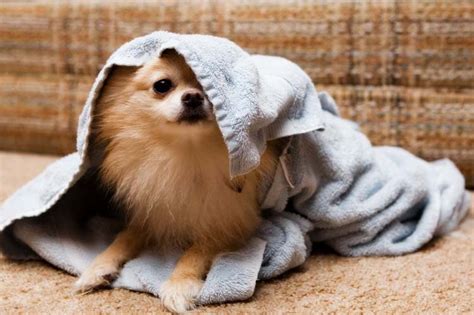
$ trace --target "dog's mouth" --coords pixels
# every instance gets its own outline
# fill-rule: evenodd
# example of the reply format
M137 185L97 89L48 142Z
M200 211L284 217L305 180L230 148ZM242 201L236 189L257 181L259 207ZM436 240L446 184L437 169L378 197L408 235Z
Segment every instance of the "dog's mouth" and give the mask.
M207 120L208 116L204 109L202 108L196 108L192 109L187 109L182 112L179 116L177 121L180 123L184 123L193 124L198 123L198 122Z

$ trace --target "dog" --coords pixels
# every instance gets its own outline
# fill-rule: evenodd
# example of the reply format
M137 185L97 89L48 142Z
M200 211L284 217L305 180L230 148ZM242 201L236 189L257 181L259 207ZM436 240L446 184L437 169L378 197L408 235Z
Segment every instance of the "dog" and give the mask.
M193 308L213 259L219 254L241 247L256 230L260 221L259 188L263 180L271 178L275 172L281 145L276 141L269 142L258 167L247 175L230 178L228 152L214 115L213 108L197 79L183 57L173 50L168 50L141 67L120 67L113 69L95 106L93 133L103 150L98 173L102 184L113 192L114 200L119 202L124 210L127 224L105 251L100 254L82 274L76 284L76 291L86 292L109 284L118 274L122 265L135 257L146 247L155 244L161 249L180 248L184 251L169 279L162 285L159 294L162 304L171 311L180 313Z

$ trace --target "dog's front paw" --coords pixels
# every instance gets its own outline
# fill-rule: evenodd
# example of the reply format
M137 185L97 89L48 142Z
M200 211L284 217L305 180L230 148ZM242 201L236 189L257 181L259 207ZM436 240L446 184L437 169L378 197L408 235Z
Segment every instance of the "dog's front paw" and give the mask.
M182 313L194 308L196 300L201 290L203 285L203 281L198 279L190 278L182 278L180 279L169 279L161 286L159 294L162 304L169 310L176 313Z
M86 293L92 291L93 289L110 285L111 282L116 279L119 273L119 269L116 265L103 263L104 264L94 264L87 268L81 275L74 285L74 289L76 293Z

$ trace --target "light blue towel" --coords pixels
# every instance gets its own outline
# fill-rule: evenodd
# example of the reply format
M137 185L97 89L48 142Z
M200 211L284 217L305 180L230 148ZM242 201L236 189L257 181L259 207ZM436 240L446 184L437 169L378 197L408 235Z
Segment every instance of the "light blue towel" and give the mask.
M207 277L199 299L201 304L248 299L253 294L257 279L269 279L304 263L314 242L326 243L342 255L402 255L419 249L434 237L448 232L456 227L468 211L469 195L464 189L464 178L449 159L428 163L399 148L389 147L373 147L353 122L340 119L335 101L326 93L317 93L309 77L297 66L284 58L250 55L226 39L200 35L181 35L165 32L156 32L126 43L110 57L94 83L79 122L76 152L57 161L5 201L0 210L0 243L3 253L12 258L41 258L72 274L79 274L112 240L121 227L118 219L94 211L102 207L84 203L97 199L80 197L86 188L94 188L94 179L88 171L95 165L87 153L92 110L106 78L113 66L140 66L166 49L174 49L183 56L195 73L214 107L218 123L229 152L230 174L234 176L246 173L257 167L267 141L285 137L287 143L273 180L264 185L262 205L264 219L256 235L239 251L222 254L215 261ZM178 250L160 255L151 247L126 265L113 286L158 294L160 286L170 274L180 254Z

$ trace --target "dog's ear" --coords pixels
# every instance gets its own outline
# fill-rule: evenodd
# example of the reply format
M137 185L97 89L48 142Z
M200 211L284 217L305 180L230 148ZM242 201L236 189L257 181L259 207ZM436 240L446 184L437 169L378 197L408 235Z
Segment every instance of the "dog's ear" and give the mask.
M100 92L97 100L95 106L95 113L101 112L116 102L116 101L127 89L130 84L131 80L139 68L138 67L124 66L114 66L109 74L106 79Z
M227 182L228 186L233 190L239 193L240 193L243 191L246 180L246 176L237 176Z
M176 50L172 48L168 48L168 49L163 50L160 55L160 57L168 58L179 57L180 55Z

